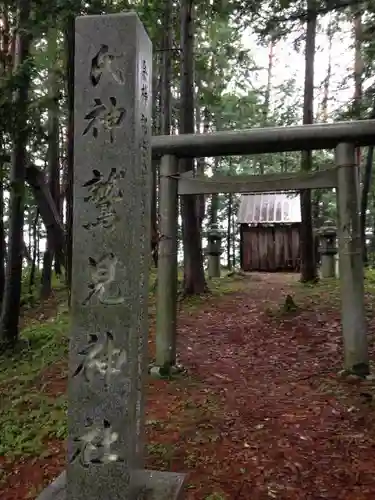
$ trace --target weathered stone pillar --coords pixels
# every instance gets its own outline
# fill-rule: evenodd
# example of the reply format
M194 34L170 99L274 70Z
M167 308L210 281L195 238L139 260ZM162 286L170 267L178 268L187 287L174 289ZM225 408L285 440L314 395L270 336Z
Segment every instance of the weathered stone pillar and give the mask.
M220 277L221 273L220 257L222 253L221 245L222 235L217 224L213 224L207 231L207 237L208 241L207 248L206 252L208 256L208 278L215 278Z
M152 46L142 24L134 13L112 15L78 17L76 21L75 82L75 142L72 301L69 364L68 403L68 457L67 472L41 498L73 500L134 500L141 498L179 499L185 474L144 470L142 438L144 422L143 405L144 377L147 373L149 266L150 254L151 142L151 92Z
M338 210L338 222L339 260L342 318L342 325L344 348L344 359L345 369L361 375L369 374L369 363L368 348L364 301L364 276L360 227L357 182L358 184L358 173L355 161L355 147L351 144L342 143L338 145L335 153L338 170L337 204Z
M338 252L336 242L337 231L333 224L326 224L321 228L319 232L320 242L320 246L319 251L321 255L321 274L322 278L334 278L336 273L335 272L335 256Z

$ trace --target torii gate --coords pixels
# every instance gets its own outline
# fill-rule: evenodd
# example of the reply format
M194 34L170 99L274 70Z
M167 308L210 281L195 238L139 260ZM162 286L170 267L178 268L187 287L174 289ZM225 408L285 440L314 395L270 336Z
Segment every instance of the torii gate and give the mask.
M375 120L328 123L287 127L258 128L247 130L214 132L210 134L187 134L171 136L156 136L152 138L152 157L161 157L160 176L160 233L164 235L159 244L157 304L156 363L151 372L160 375L160 369L173 369L176 362L177 265L177 235L178 195L224 193L254 193L258 192L331 188L336 188L338 212L337 223L338 230L342 328L344 348L344 368L363 375L369 374L369 365L364 300L364 280L359 215L358 172L355 153L357 147L375 145ZM313 172L299 172L278 174L226 176L215 175L211 177L194 176L192 172L178 174L178 158L192 158L216 156L242 155L305 150L310 150L325 149L335 149L335 167Z

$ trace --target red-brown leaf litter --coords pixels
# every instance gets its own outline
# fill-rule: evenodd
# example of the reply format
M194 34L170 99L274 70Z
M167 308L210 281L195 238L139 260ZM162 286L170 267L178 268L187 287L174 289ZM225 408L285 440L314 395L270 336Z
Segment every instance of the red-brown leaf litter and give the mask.
M200 309L180 313L178 351L187 373L173 380L150 380L147 389L147 466L151 468L189 472L186 500L267 500L271 499L306 500L375 500L375 404L371 398L375 394L374 383L343 380L336 376L342 365L342 343L339 311L328 307L306 307L294 314L276 316L269 313L269 307L282 303L291 286L292 277L265 274L248 277L244 291L206 300ZM1 486L1 500L16 500L33 499L42 486L48 484L64 467L64 443L56 441L46 444L47 456L4 465L9 472ZM37 386L51 394L61 394L65 389L66 363L59 363L41 375ZM370 320L369 329L374 331L374 320ZM149 346L153 352L153 340Z

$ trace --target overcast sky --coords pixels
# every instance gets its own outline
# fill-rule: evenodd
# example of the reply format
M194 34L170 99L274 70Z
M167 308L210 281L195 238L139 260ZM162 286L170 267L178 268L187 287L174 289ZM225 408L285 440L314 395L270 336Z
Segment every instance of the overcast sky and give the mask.
M335 100L330 102L329 111L336 109L344 104L353 97L354 89L354 82L351 77L345 88L341 88L343 79L353 72L354 58L353 37L351 31L351 25L347 23L341 23L342 31L334 36L332 46L332 75L330 87L330 96ZM302 96L305 64L304 57L304 41L300 47L299 53L294 50L293 43L297 34L292 34L284 41L277 42L274 52L273 77L273 87L276 87L290 78L295 76ZM328 60L329 60L328 41L326 30L329 20L328 15L320 19L322 33L318 33L316 41L315 70L315 114L323 96L319 91L322 87L322 83L327 74ZM268 54L268 48L260 47L257 43L256 38L249 30L243 37L244 46L248 47L257 65L266 68L257 74L259 85L265 85L267 80Z

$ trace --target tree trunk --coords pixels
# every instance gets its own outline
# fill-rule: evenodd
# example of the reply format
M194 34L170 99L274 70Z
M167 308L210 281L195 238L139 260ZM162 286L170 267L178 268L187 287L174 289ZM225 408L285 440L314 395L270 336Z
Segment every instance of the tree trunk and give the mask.
M232 212L232 259L233 267L236 267L236 230L235 215L233 209Z
M59 218L63 223L65 214L64 209L64 202L66 198L66 150L67 144L65 132L66 126L62 126L61 119L59 121L59 147L60 155L59 153L60 163L60 172L59 195L58 207L59 209ZM61 267L65 267L66 263L61 261ZM63 253L65 253L65 246L66 242L64 238L64 246ZM64 82L60 81L60 90ZM63 112L60 105L60 117ZM62 271L56 271L57 274L62 274Z
M22 245L22 256L26 261L27 265L30 265L32 260L31 255L25 242L23 238Z
M61 250L65 245L65 234L63 225L44 176L44 173L34 165L29 165L26 170L26 179L33 192L34 198L39 210L41 217L49 235L51 244L53 244L53 249L55 253L61 251L61 258L63 259L65 254Z
M213 193L211 199L211 208L210 221L210 225L216 225L218 222L219 199L219 194L217 193Z
M173 73L172 70L172 60L173 52L172 48L173 44L172 29L172 20L173 4L172 0L165 0L165 6L163 22L164 29L163 46L162 68L161 77L160 109L160 115L161 135L170 135L171 131L171 117L172 113L171 96L171 86Z
M40 228L38 223L37 230L36 248L36 256L37 268L39 271L40 267Z
M201 237L196 210L196 197L192 195L181 196L182 229L184 248L184 295L200 294L206 292L207 288L204 273L202 247ZM194 133L194 54L193 50L194 46L193 33L193 11L194 9L192 0L182 0L181 9L181 83L180 110L180 133ZM180 159L180 169L181 173L193 170L193 159Z
M31 206L29 206L27 212L27 223L28 239L27 252L31 257L32 251L32 211Z
M49 69L49 97L48 120L48 182L50 194L59 214L60 188L59 157L59 93L57 59L57 37L58 33L56 28L51 28L49 33L48 48L49 55L51 58L51 63ZM46 249L43 261L43 268L41 282L41 299L46 299L51 295L52 287L52 263L54 254L53 249L52 234L47 231L47 242ZM62 251L55 253L55 258L58 262Z
M272 87L273 65L275 42L273 36L269 43L268 61L267 78L267 82L265 95L264 99L263 120L263 125L265 126L267 125L270 108L270 102Z
M0 141L0 304L2 304L5 284L5 271L6 249L4 215L4 195L5 173L4 165L7 161L7 149L3 139L8 126L6 119L7 113L3 106L2 113ZM0 92L5 102L5 91L3 87L11 70L9 55L11 47L10 40L10 28L7 8L3 4L2 17L2 28L0 32ZM11 102L11 95L8 95L7 103Z
M273 68L274 62L274 58L275 40L272 34L268 46L268 58L267 77L267 81L264 96L264 100L262 112L262 118L261 125L265 128L268 124L268 120L270 112L271 95L272 89ZM259 174L262 175L265 173L265 167L269 161L266 155L254 155L253 158L253 165L259 165Z
M202 225L205 215L205 195L196 195L196 207L198 218L199 230L202 231ZM197 98L195 105L196 111L196 133L200 133L201 125L201 112L199 103ZM197 175L204 175L205 169L205 158L204 157L196 159L196 165ZM203 126L203 134L208 133L209 129L209 113L206 107L204 111ZM199 84L198 87L199 90Z
M232 269L231 248L231 231L232 209L232 201L233 197L232 194L228 194L228 202L227 223L227 264L228 270Z
M373 163L373 154L374 156L373 146L369 146L368 150L363 178L363 183L361 196L360 201L360 228L362 244L363 261L366 266L368 265L368 255L366 241L366 233L367 213L369 193L371 187ZM373 107L369 119L375 119L375 101L374 99ZM373 191L373 196L375 201L375 195ZM373 215L375 218L375 210Z
M328 107L330 86L332 74L332 49L334 30L332 21L330 20L327 28L328 48L328 60L327 73L323 83L323 97L321 105L321 121L325 123L328 121Z
M352 8L353 14L353 26L355 45L354 76L355 87L354 92L353 117L360 120L362 114L361 110L363 90L362 85L363 80L364 64L362 54L362 44L363 36L362 23L361 6L356 6ZM368 203L368 196L371 183L371 177L373 157L373 146L369 146L362 182L362 192L359 197L361 206L360 209L360 227L362 243L362 250L364 265L368 266L368 261L366 239L366 214ZM359 181L358 184L360 190L361 183L361 148L357 148L356 153L356 160L358 168ZM372 113L374 116L375 107Z
M32 260L30 272L29 283L29 294L32 299L34 296L35 277L36 271L38 251L38 226L39 212L40 211L36 210L36 214L32 226Z
M211 206L210 221L210 225L216 225L218 222L219 200L219 194L214 192L211 196ZM214 161L213 174L217 173L219 165L220 159L221 158L215 157Z
M354 81L355 85L354 92L353 115L355 119L361 119L362 89L362 85L364 66L362 55L362 19L360 6L356 6L352 8L353 12L353 21L354 41L355 49L354 72ZM357 166L360 167L361 161L361 148L357 148L356 155Z
M360 222L360 229L361 233L362 245L363 260L365 265L368 266L368 256L366 240L366 216L368 204L368 200L371 183L372 170L374 154L374 146L369 146L366 160L361 199Z
M65 71L66 75L67 95L68 120L67 127L67 168L66 203L66 270L66 280L69 290L69 305L70 303L70 297L72 270L72 241L73 219L73 186L74 164L74 68L75 36L75 11L72 6L66 21L64 36L65 40L65 50L66 66Z
M300 247L301 249L301 282L312 282L316 281L317 277L314 247L312 220L311 190L303 190L300 195L301 197L301 215L302 221L300 233L301 239ZM305 64L304 106L303 113L303 124L309 124L313 123L314 74L315 44L317 17L314 11L315 5L315 0L308 0L308 11L306 33ZM307 150L302 152L301 159L301 167L302 171L312 171L312 152Z
M4 215L4 171L3 162L0 156L0 305L3 300L4 289L5 285L5 263L6 245L5 238ZM0 155L1 153L1 145L0 147Z
M30 0L19 0L19 18L17 34L17 47L15 61L15 71L17 75L17 87L14 93L14 119L12 131L13 147L11 161L9 214L9 247L6 272L4 293L0 323L0 340L4 347L13 347L19 339L19 323L21 299L22 267L25 181L27 154L27 145L29 132L28 125L28 95L31 77L31 64L29 60L31 40L29 21L30 15Z
M332 17L328 24L327 30L328 46L328 60L327 73L323 83L323 96L319 112L317 114L317 120L326 123L328 120L328 109L329 95L332 72L332 47L334 30L333 28ZM313 225L315 229L319 229L323 221L321 217L322 210L321 209L321 204L323 197L323 190L314 190L313 194L312 215ZM320 256L318 250L318 237L314 235L315 247L316 247L315 254L316 264L319 264Z
M163 22L162 51L162 61L160 75L159 79L155 73L153 76L153 106L154 126L153 134L171 135L171 116L172 112L171 103L171 92L172 72L173 52L172 48L173 42L172 30L173 26L172 20L173 4L172 0L166 0L164 5ZM151 212L151 252L155 267L158 267L158 253L159 241L158 218L158 208L159 176L159 159L152 159L152 189ZM157 97L159 88L160 102L159 110L157 107Z

